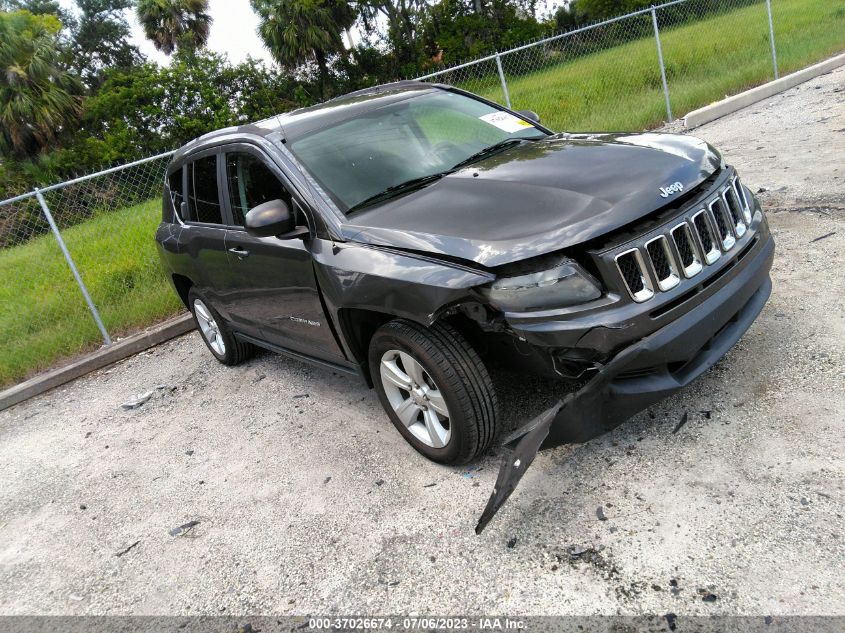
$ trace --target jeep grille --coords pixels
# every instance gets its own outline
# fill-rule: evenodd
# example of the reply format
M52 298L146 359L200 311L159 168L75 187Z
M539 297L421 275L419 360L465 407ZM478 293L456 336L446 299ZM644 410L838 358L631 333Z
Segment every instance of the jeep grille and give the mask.
M751 222L752 212L737 176L709 196L688 217L665 232L615 256L616 266L629 293L636 303L651 299L657 291L665 292L677 287L683 278L689 279L695 277L707 266L713 265L724 254L729 253L748 230Z

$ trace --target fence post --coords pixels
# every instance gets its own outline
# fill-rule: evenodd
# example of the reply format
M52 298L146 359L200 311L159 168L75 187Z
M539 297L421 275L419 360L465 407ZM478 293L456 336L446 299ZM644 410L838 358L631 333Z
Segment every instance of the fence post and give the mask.
M670 98L662 49L656 12L655 7L651 6L651 13L659 61L666 107L667 112L668 122L673 122L673 117L671 107Z
M506 105L510 110L511 104L510 98L502 65L500 56L498 52L495 53L495 59L500 80L503 92Z
M773 18L772 13L771 0L766 0L769 28L771 49L774 73L774 78L778 80L779 76L778 65L776 53L775 36L773 24Z
M106 345L110 345L112 342L98 312L67 248L46 202L40 190L37 187L34 191L38 201L63 254L82 293L96 323L102 335Z

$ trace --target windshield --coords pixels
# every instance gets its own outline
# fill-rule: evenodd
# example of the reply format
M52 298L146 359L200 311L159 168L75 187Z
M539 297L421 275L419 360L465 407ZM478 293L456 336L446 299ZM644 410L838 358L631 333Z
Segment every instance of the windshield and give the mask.
M455 93L438 90L379 108L309 134L293 142L289 148L328 192L343 212L387 189L407 182L447 171L484 149L508 139L534 139L544 137L546 133L526 121L477 100Z

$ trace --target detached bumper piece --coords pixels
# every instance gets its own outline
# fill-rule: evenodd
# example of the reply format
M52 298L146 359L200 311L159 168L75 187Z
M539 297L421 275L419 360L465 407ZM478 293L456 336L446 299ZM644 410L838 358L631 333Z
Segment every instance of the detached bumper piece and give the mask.
M476 534L480 534L515 489L524 474L535 458L541 446L548 436L552 424L564 404L558 403L506 438L503 443L506 453L492 493L475 529Z
M582 443L611 430L632 416L683 388L711 367L731 349L747 330L762 310L770 295L772 286L768 274L773 253L773 243L769 242L761 255L762 265L750 268L745 274L734 279L695 311L689 313L620 352L596 371L592 378L578 390L513 433L504 442L506 453L492 494L475 529L479 535L515 489L539 450L567 443Z

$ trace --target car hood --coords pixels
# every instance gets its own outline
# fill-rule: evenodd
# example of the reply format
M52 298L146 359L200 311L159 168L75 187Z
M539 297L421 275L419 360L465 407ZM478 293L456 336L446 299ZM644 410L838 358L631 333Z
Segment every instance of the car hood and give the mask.
M639 134L607 134L557 135L538 141L526 141L455 172L423 188L356 214L341 229L346 240L446 255L493 267L576 245L630 223L662 207L678 194L663 198L661 189L680 182L685 193L706 179L723 163L717 151L702 140L680 135L643 133Z

